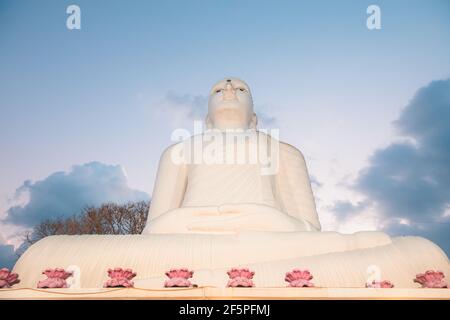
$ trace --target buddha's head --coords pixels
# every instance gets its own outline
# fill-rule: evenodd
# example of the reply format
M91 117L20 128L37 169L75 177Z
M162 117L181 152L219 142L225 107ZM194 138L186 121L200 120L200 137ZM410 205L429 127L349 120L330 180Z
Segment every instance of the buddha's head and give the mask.
M212 88L209 95L208 112L206 119L206 124L208 128L213 128L221 130L232 129L255 129L257 124L257 117L253 110L253 102L249 86L243 81L239 79L230 77L217 82Z

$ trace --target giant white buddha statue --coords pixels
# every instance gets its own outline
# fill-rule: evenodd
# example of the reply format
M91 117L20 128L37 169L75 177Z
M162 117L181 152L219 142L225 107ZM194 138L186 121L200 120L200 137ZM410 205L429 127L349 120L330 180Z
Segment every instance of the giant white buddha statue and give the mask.
M35 287L42 276L41 271L49 267L64 267L77 264L81 271L81 286L85 288L101 287L106 278L106 269L113 267L127 267L136 270L135 287L162 287L164 279L164 272L172 268L186 267L194 271L193 284L224 287L228 279L226 271L232 267L248 267L255 271L254 282L257 287L286 286L283 275L294 268L309 269L314 276L315 285L323 287L363 287L366 282L368 267L375 265L381 273L381 278L393 282L397 288L420 287L413 280L416 274L429 270L440 270L450 277L450 267L448 257L437 245L421 237L392 237L380 232L361 232L346 234L321 230L304 157L299 150L257 130L257 118L254 112L250 89L245 82L234 78L227 78L215 84L211 90L206 120L207 130L166 149L162 155L154 188L146 227L141 235L100 235L50 236L32 245L20 258L13 269L20 275L22 287Z

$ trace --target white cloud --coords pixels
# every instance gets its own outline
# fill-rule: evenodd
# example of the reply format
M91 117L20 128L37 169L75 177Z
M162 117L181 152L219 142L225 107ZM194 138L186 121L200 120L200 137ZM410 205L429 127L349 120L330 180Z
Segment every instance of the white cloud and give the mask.
M375 213L373 221L378 220L377 224L380 228L393 235L401 235L408 234L424 236L434 241L446 251L450 253L450 225L447 220L447 211L450 205L450 95L450 79L439 81L433 81L429 85L418 90L415 96L402 111L395 125L403 136L385 147L376 150L370 158L367 166L360 172L353 184L349 185L351 191L363 195L370 204L367 209ZM361 213L353 216L350 223L362 227L365 219L370 220L365 214L365 209ZM342 210L351 215L354 208L351 204L339 207L340 202L335 202L335 207ZM364 219L356 220L361 215Z
M6 222L25 227L31 227L47 218L66 217L78 213L85 206L98 205L110 201L121 203L129 201L147 200L150 197L146 193L136 190L130 189L127 184L127 179L121 166L119 165L108 165L97 162L91 162L81 165L76 165L68 172L55 172L44 179L36 182L26 181L16 191L16 195L19 196L23 193L28 193L29 201L23 206L17 205L9 208L5 220Z

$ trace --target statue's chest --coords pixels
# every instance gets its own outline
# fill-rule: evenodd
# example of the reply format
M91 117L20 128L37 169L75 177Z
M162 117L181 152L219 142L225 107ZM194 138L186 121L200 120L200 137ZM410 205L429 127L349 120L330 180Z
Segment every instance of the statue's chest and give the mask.
M275 202L272 190L272 181L270 176L261 175L260 166L257 164L218 164L214 165L190 165L188 168L188 183L184 201L184 205L188 206L209 205L220 205L230 203L253 203L264 204L274 206Z

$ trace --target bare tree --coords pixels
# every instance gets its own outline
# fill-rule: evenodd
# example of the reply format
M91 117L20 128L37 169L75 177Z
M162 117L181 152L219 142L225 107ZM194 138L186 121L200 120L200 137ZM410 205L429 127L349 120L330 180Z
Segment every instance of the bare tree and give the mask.
M113 203L106 203L98 207L85 207L80 214L67 218L48 219L35 226L32 232L26 235L25 242L30 245L39 240L47 236L54 235L100 234L140 234L144 228L146 223L149 206L149 202L143 201L138 202L130 202L126 204L120 205Z

